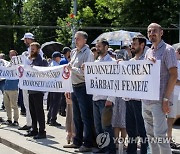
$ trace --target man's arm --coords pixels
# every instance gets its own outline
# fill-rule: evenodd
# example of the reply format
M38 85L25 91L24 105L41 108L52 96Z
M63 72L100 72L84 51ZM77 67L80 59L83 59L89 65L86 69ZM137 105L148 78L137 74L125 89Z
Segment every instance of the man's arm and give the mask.
M177 80L176 85L179 86L180 86L180 80Z
M173 67L169 69L169 73L170 75L166 89L164 97L163 102L162 108L164 113L166 114L166 113L170 112L169 106L169 102L170 101L166 100L166 98L169 99L174 89L175 84L176 84L178 74L177 76L177 68L175 67Z
M84 76L84 70L82 69L83 67L84 62L83 64L82 62L82 64L79 68L75 67L72 67L70 62L68 65L68 68L75 74L80 76ZM94 56L92 52L91 51L86 55L87 56L83 58L85 58L84 61L85 62L93 62L94 60Z

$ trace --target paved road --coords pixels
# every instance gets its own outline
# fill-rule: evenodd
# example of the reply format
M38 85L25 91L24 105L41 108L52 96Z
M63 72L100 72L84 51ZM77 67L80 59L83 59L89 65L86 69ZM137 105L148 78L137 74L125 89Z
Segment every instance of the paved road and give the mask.
M7 141L9 142L9 146L19 150L21 153L25 154L52 154L50 153L57 154L64 154L71 153L69 154L75 153L73 149L65 149L64 150L63 145L67 144L66 137L67 133L65 129L65 117L59 116L58 114L58 119L56 120L62 124L62 126L60 127L54 127L47 125L46 124L47 139L35 140L31 138L27 138L23 135L27 132L25 131L21 131L17 129L19 127L13 127L5 125L0 125L0 137L2 141L2 143L7 143ZM175 138L176 142L180 143L180 125L174 125L173 130L173 137ZM21 154L14 151L9 151L11 152L1 150L1 145L0 147L0 154ZM25 117L20 115L19 122L20 126L24 126L26 119ZM3 117L5 120L7 117L6 112L0 111L0 117ZM0 108L1 106L2 96L0 93ZM5 150L12 150L11 148L5 147ZM45 110L46 118L47 116L47 111ZM87 153L85 154L89 154L91 153ZM124 153L125 154L125 150Z
M0 144L0 154L22 154L18 152L2 144Z

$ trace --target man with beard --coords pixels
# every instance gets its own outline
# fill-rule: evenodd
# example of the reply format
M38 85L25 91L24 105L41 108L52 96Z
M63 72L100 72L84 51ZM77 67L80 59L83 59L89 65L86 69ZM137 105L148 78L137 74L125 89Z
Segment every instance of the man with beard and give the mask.
M23 38L20 40L24 41L24 43L27 47L27 51L22 54L29 55L31 51L30 48L30 44L34 42L35 42L35 38L33 34L29 32L27 33L25 33ZM41 49L39 52L39 53L41 56L42 57L43 57L43 53Z
M34 91L30 90L28 91L29 95L29 107L32 120L32 130L27 134L24 135L29 137L31 136L34 136L34 139L39 139L46 138L45 123L45 118L43 106L43 92L39 91ZM42 58L39 53L40 48L40 44L36 42L34 42L30 44L30 47L31 51L29 57L28 57L31 62L31 65L34 66L47 66L48 64L46 60L42 59ZM39 127L39 131L37 127L37 122L38 122Z
M142 104L143 112L143 116L145 124L147 135L149 139L149 144L150 148L152 154L172 154L171 150L170 145L166 140L167 138L166 134L168 129L166 116L170 111L170 107L172 100L172 93L177 80L177 62L175 52L173 47L168 44L165 43L162 39L163 32L162 28L159 24L155 23L152 23L148 26L147 31L148 37L151 42L152 42L152 47L146 51L145 59L149 59L155 62L157 60L161 60L160 75L160 87L156 87L160 89L160 95L159 100L143 100L143 106ZM150 142L150 140L155 138L162 141L163 142Z
M99 95L93 95L93 110L94 122L96 133L97 136L102 133L109 133L110 140L110 144L106 147L103 148L96 152L94 153L116 153L116 150L115 145L113 139L113 132L111 123L112 115L113 102L115 102L115 97ZM98 58L95 62L101 62L112 61L116 61L109 55L108 50L109 44L107 40L105 39L101 39L97 41L96 46L99 57Z
M137 152L137 141L136 139L139 135L143 141L145 141L146 137L146 132L142 115L142 107L141 100L133 99L129 99L131 100L126 101L126 129L129 139L130 142L128 143L127 154L136 154ZM144 36L140 35L139 35L133 38L133 40L131 50L132 54L133 54L136 56L130 59L131 60L143 60L145 55L144 50L144 49L146 45L146 40ZM147 146L148 146L147 142L142 142L141 143L141 154L146 154L147 152Z

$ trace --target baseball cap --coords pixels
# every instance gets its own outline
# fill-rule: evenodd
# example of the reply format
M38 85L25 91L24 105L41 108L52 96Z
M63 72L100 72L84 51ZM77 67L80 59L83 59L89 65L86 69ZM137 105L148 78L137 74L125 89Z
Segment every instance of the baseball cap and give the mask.
M35 39L33 34L28 32L29 33L25 33L23 38L20 40L23 40L27 38L31 39Z
M56 51L52 54L52 58L54 58L58 57L62 58L62 56L60 52Z

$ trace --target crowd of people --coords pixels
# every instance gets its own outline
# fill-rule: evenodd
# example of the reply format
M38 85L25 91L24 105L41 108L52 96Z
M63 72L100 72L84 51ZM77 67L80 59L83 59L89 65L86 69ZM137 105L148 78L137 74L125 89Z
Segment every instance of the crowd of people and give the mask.
M102 38L97 41L95 47L90 48L87 44L88 34L83 31L77 31L75 35L75 42L76 48L71 50L69 47L64 47L61 53L55 50L50 61L45 59L39 43L35 41L33 33L26 33L22 39L28 48L22 54L25 58L24 65L28 65L50 67L61 65L66 65L71 72L72 85L73 89L73 93L52 92L48 92L47 105L48 114L46 119L43 106L43 98L44 92L28 90L22 90L22 94L19 93L19 97L23 98L21 105L23 112L26 117L26 124L22 127L17 128L20 130L28 130L24 137L32 137L35 139L42 139L46 138L46 132L45 125L56 126L62 126L57 121L58 112L62 116L66 116L67 144L62 147L67 148L76 148L75 152L88 152L92 151L92 147L96 147L95 153L104 153L115 154L119 145L118 138L124 141L128 137L128 143L123 142L123 147L128 154L137 154L137 148L141 148L141 154L145 154L149 151L153 154L171 154L171 148L180 149L180 145L173 140L172 129L173 123L176 116L177 105L180 88L180 79L178 76L178 60L180 60L180 47L175 50L172 46L164 42L162 38L163 34L163 29L158 23L151 23L147 29L147 35L152 44L150 48L146 46L146 38L142 35L138 35L133 38L132 43L114 51L109 45L108 41ZM157 101L148 99L144 100L129 98L99 95L93 95L87 94L86 89L84 70L84 62L105 62L116 61L118 62L132 60L150 60L154 62L161 59L160 76L160 87L156 87L160 89L160 99ZM7 120L0 119L5 124L15 126L19 125L18 120L19 116L18 103L18 80L9 80L1 79L0 83L0 87L3 94L3 104L2 109L5 109L7 113ZM110 143L105 146L96 142L99 135L106 133L109 135ZM150 142L155 138L164 139L169 138L170 142L163 143L155 142ZM19 54L14 50L9 50L9 59ZM0 53L0 58L4 60L4 54ZM141 138L140 144L136 141L137 137ZM12 108L14 116L12 121Z

